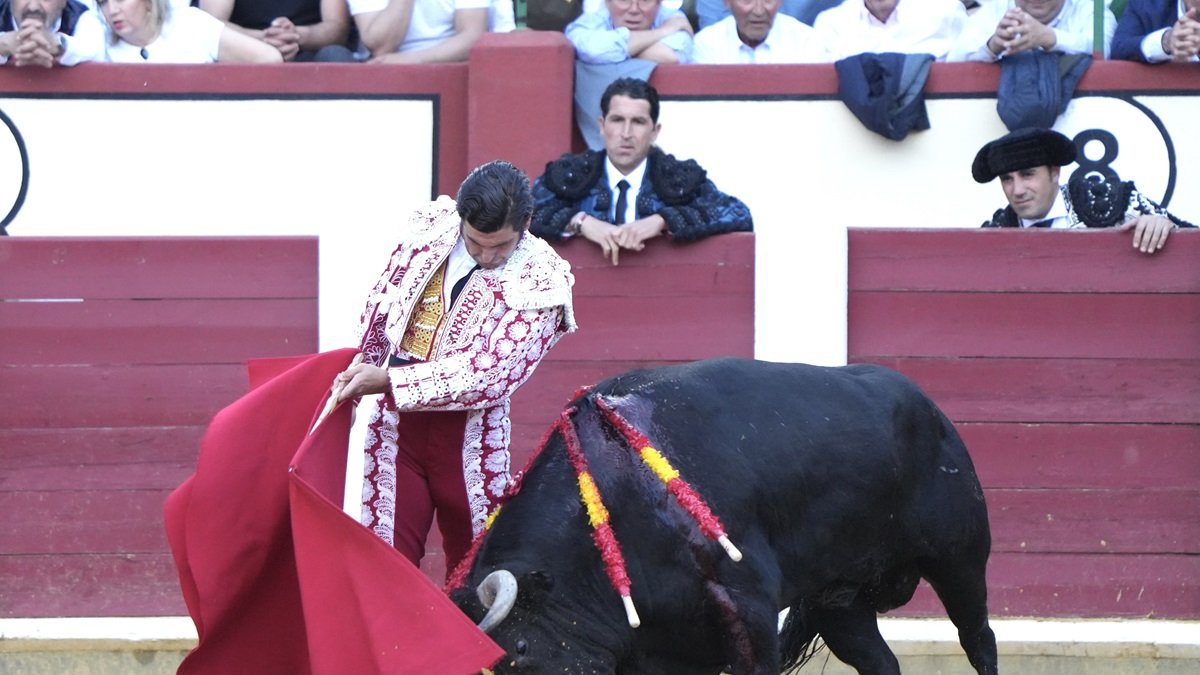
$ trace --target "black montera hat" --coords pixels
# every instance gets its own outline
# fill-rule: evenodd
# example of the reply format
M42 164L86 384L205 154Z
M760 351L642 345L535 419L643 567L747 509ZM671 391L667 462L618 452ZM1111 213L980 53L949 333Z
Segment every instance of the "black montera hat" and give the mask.
M1012 132L983 146L978 152L972 165L972 176L977 183L987 183L1001 174L1039 166L1064 166L1076 160L1076 148L1072 141L1062 134L1049 129L1035 128L1024 128Z

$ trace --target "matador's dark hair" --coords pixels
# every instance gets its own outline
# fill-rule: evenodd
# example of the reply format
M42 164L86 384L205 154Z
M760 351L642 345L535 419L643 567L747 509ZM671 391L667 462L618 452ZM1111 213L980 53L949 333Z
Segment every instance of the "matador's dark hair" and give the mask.
M485 233L494 232L509 226L521 233L527 228L534 206L530 183L525 173L507 161L497 160L482 165L473 170L463 182L456 197L457 210L460 216L475 229Z

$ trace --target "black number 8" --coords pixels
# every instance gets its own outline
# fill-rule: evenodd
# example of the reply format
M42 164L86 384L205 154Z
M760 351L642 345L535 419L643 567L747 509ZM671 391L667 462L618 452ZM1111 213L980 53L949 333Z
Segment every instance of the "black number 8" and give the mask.
M1095 174L1102 176L1108 181L1119 182L1120 177L1110 164L1118 157L1119 145L1117 140L1113 134L1105 130L1097 129L1088 129L1077 134L1073 140L1077 150L1077 161L1078 167L1072 175L1072 179ZM1102 157L1098 160L1092 160L1087 157L1084 151L1086 145L1094 140L1100 143L1104 150Z

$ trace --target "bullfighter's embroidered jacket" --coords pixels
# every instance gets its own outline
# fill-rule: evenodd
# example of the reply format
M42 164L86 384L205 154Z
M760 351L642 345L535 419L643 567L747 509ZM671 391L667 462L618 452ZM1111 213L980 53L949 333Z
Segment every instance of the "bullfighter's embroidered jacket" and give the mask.
M468 412L462 451L463 468L474 530L477 534L509 484L509 398L529 376L552 345L575 328L571 290L573 279L569 265L538 237L524 235L503 267L473 273L439 324L426 354L417 355L400 347L428 284L437 276L458 239L461 219L452 200L444 196L410 217L409 227L369 297L358 327L364 361L384 367L392 356L412 363L388 369L392 395L381 397L369 421L362 521L391 543L395 503L387 490L394 490L395 426L406 411L464 410Z

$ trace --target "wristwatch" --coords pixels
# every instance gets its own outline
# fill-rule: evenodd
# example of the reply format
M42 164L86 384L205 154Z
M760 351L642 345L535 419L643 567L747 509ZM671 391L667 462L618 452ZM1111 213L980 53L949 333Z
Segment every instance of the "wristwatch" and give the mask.
M579 234L582 228L583 222L587 215L584 211L580 211L571 218L564 230L565 233L569 236L574 236Z

